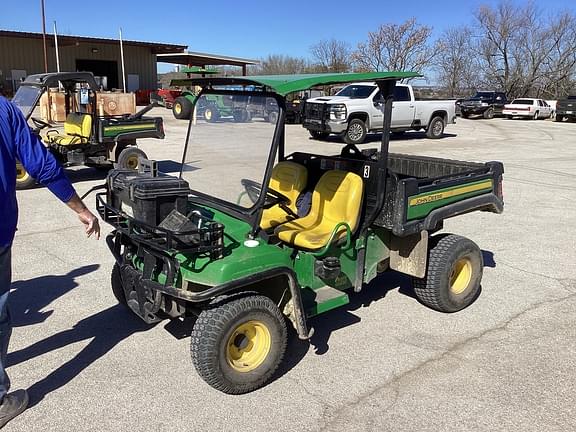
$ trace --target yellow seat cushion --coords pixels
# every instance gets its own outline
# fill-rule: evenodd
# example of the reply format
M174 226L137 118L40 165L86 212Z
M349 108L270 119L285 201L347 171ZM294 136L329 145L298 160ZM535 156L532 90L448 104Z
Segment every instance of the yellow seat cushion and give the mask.
M308 215L286 223L276 228L275 232L282 241L303 249L314 250L324 247L328 242L332 233L338 224L342 222L347 223L352 231L356 229L359 220L363 191L363 182L360 176L354 173L337 170L333 170L325 173L318 182L313 192L311 208ZM346 227L340 227L334 239L338 240L346 234Z
M282 194L290 199L290 203L286 206L296 214L297 212L296 201L306 186L307 182L307 171L305 167L299 164L288 161L284 161L278 163L273 169L269 185L270 188ZM262 229L267 230L284 223L291 219L290 215L278 205L277 205L263 211L260 225Z
M64 124L64 134L53 134L47 135L50 142L65 145L87 143L90 137L92 125L92 118L89 114L73 113L69 113Z

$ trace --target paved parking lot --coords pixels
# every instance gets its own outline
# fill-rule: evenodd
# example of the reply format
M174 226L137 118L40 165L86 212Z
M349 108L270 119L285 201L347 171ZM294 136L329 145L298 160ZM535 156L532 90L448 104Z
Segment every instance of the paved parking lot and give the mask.
M6 431L312 431L451 431L456 430L513 431L567 431L576 429L576 231L576 124L514 120L458 120L441 140L426 140L420 133L392 140L391 151L468 160L499 160L505 162L505 214L474 213L447 221L445 229L474 239L484 251L485 265L481 296L470 308L455 314L442 314L426 308L415 300L409 279L393 273L375 280L346 307L315 319L316 332L310 344L292 341L287 363L278 379L261 390L243 396L227 396L212 389L195 374L189 355L189 323L161 323L151 328L116 304L108 286L113 260L104 242L85 239L74 215L43 188L19 192L20 223L13 250L14 289L11 300L14 329L9 358L9 372L15 388L29 388L33 407L7 425ZM181 156L186 123L172 119L169 111L154 109L166 117L166 141L145 140L141 147L167 171L175 171ZM288 148L329 153L340 151L338 142L313 142L299 125L288 126ZM77 169L69 172L80 194L103 181L103 174L91 169Z

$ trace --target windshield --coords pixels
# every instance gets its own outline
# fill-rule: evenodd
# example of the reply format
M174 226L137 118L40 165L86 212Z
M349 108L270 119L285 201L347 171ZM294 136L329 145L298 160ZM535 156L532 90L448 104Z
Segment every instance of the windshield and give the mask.
M344 88L337 93L336 96L344 96L349 97L353 99L357 99L368 98L377 87L373 85L349 85Z
M18 106L26 118L30 116L35 107L38 100L42 92L42 88L34 86L21 85L18 89L12 100L13 103Z
M475 96L470 99L485 100L490 100L494 98L494 93L488 92L478 92Z
M255 193L248 195L247 190L252 183L262 184L279 112L276 99L258 95L250 96L235 94L210 94L204 93L199 98L193 115L191 129L182 166L182 178L188 181L192 190L235 204L243 208L253 208Z
M530 99L514 99L511 104L522 105L533 105L534 103L534 101Z

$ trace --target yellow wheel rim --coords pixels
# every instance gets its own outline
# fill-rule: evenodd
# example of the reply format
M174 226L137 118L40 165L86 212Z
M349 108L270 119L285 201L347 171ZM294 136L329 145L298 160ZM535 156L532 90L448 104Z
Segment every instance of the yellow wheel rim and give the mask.
M26 182L30 177L30 175L19 162L16 165L16 181L19 182Z
M267 357L271 348L271 335L269 329L262 321L252 320L241 324L236 327L228 339L226 346L226 358L229 365L235 370L243 373L252 371L261 365Z
M180 114L182 111L182 107L180 103L176 103L174 106L174 109L177 114Z
M453 294L458 295L463 293L469 286L470 282L472 278L472 265L471 261L467 258L462 258L456 262L451 273L450 280L450 289Z
M126 166L128 169L132 169L134 170L138 169L139 164L138 157L139 156L132 156L128 158L126 162Z
M206 120L211 120L212 116L212 113L210 109L206 109L204 115Z

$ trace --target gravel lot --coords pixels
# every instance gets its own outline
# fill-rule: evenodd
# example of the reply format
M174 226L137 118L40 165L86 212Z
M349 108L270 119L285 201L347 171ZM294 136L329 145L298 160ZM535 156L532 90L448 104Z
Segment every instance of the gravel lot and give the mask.
M474 213L449 220L444 229L474 239L484 251L486 265L481 296L470 308L455 314L437 313L416 302L409 279L396 273L379 278L343 308L312 321L317 331L310 344L291 341L288 362L277 380L261 390L242 396L227 396L212 389L195 374L189 355L189 323L165 322L149 327L115 303L108 284L113 260L104 242L85 238L73 214L42 188L19 192L20 223L13 250L12 314L15 325L9 356L9 370L14 388L29 388L33 406L6 426L6 431L338 431L450 431L455 430L512 431L567 431L576 429L576 231L576 124L515 120L461 120L447 128L447 138L430 141L417 132L391 142L392 151L468 160L501 160L505 165L504 191L506 203L505 214ZM167 120L165 141L144 140L141 145L151 158L159 160L164 171L177 171L187 124L173 119L169 110L154 109ZM309 141L307 132L296 124L288 127L288 148L329 153L339 152L340 143ZM103 174L83 167L69 172L80 194L103 181Z

